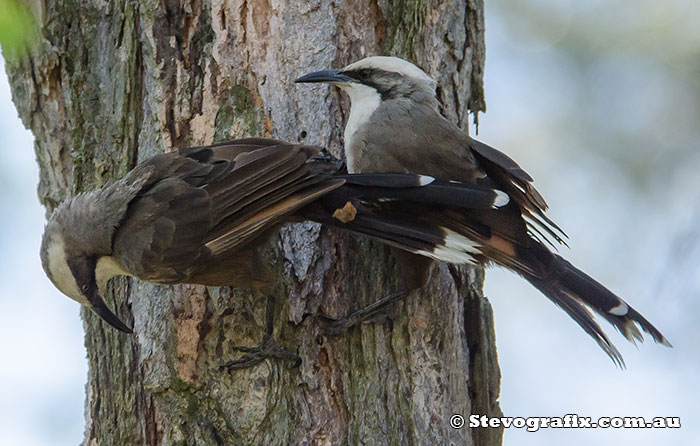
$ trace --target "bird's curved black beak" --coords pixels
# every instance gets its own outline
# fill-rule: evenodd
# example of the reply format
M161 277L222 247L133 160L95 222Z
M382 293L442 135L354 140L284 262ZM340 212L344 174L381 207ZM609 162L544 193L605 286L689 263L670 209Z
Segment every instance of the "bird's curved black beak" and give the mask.
M354 79L346 75L340 70L327 70L323 71L319 71L310 73L305 75L298 78L293 82L297 83L334 83L338 82L341 83L354 82Z
M111 311L97 291L97 287L93 285L86 295L87 300L90 304L91 309L107 323L114 328L121 331L129 334L133 334L133 329L124 323Z

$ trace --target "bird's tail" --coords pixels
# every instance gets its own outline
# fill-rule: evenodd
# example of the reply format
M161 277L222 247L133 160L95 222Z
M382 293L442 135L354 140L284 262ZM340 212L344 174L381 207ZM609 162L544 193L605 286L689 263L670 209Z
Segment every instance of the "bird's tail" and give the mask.
M646 332L657 342L670 347L664 336L633 308L599 283L550 250L536 237L507 230L513 219L521 219L520 214L510 215L506 212L497 212L509 206L508 196L493 190L484 190L450 182L443 182L417 175L376 174L346 176L347 184L326 195L302 212L306 218L366 235L403 250L438 260L459 264L495 263L521 275L575 320L600 346L618 366L624 367L622 356L596 321L591 310L600 315L632 342L643 341L642 331ZM528 230L538 231L531 225ZM480 223L480 216L487 224Z
M631 342L644 341L641 330L649 334L656 342L670 347L671 345L659 330L628 304L605 287L560 256L551 252L537 243L533 243L530 248L520 249L516 252L517 266L510 264L506 266L520 274L577 322L599 345L619 367L624 367L624 362L621 355L595 320L589 309L593 310L604 318Z

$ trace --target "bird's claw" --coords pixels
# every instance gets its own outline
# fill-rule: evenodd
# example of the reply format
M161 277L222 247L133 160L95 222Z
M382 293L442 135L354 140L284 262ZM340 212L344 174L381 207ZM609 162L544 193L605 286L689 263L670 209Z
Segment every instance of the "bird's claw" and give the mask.
M321 330L321 334L329 336L339 335L360 324L374 321L384 316L382 310L391 304L406 297L410 293L404 290L386 296L371 304L359 310L354 311L345 317L337 318L336 319L321 315L319 319L322 325Z
M353 327L364 321L355 319L352 315L335 319L322 315L319 318L321 325L321 334L327 336L336 336L344 333Z
M301 362L301 358L295 353L287 349L280 347L271 340L267 340L257 347L250 347L238 346L233 348L239 351L245 353L242 357L236 360L228 361L220 366L220 370L239 370L252 367L260 363L266 359L277 359L294 362L292 367L297 367Z

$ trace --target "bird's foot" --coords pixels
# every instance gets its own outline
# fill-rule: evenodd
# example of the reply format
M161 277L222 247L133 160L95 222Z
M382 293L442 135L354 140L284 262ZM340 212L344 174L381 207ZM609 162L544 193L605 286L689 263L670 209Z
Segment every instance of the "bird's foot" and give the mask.
M388 295L369 305L359 310L357 310L344 317L335 319L324 316L319 317L323 326L321 330L322 334L329 336L333 336L341 334L362 323L373 321L380 316L382 316L381 311L393 303L403 299L410 293L406 290L401 291Z
M297 354L290 350L280 347L270 338L263 341L261 345L257 347L249 347L237 346L235 349L245 354L237 360L228 361L220 366L221 370L239 370L252 367L260 363L266 359L276 359L293 362L293 367L297 367L301 363L301 359Z
M301 362L301 358L294 352L278 346L273 337L274 323L274 296L268 295L266 300L265 321L265 330L262 343L256 347L250 347L238 346L233 348L245 354L237 360L228 361L220 366L221 370L239 370L252 367L260 363L266 359L276 359L293 362L293 367L299 366Z

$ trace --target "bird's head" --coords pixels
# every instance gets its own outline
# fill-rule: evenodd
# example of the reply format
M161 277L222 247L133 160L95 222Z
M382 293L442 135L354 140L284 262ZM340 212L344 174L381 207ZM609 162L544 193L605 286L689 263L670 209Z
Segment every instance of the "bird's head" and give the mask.
M79 231L78 226L66 227L61 216L68 208L62 205L52 216L46 226L42 241L40 254L43 268L49 278L59 291L74 300L90 308L107 323L118 330L128 333L132 333L131 328L121 321L108 307L101 296L96 277L96 269L99 255L87 252L72 241L72 236L66 231Z
M378 97L383 100L399 97L422 96L434 98L435 94L436 82L417 66L398 57L372 56L353 63L341 69L320 71L307 74L295 80L296 83L329 83L340 88L348 94L352 102L360 101L368 97Z

